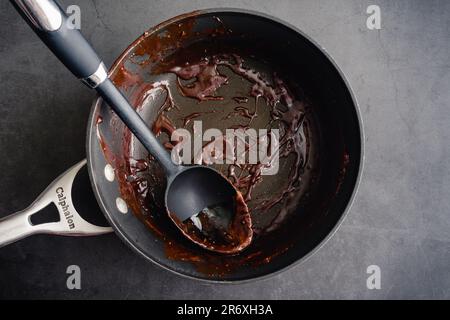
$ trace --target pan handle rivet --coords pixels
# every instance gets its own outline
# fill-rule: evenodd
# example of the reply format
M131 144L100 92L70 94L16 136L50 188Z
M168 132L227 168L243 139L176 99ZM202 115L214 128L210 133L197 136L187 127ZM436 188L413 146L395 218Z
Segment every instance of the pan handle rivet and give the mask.
M121 213L126 214L128 213L128 207L126 203L122 198L118 197L116 200L116 204L117 208Z
M109 182L113 182L115 178L114 168L109 164L108 163L105 167L104 172L105 177Z

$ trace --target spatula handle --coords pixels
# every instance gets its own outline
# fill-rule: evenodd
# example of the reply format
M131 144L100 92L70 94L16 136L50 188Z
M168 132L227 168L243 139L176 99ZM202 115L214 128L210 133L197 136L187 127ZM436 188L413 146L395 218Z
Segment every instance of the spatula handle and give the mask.
M123 95L108 78L107 70L95 51L79 31L71 27L65 14L54 0L10 0L37 34L70 71L89 86L98 92L152 155L156 157L169 177L181 169L173 163L170 155L158 141L141 117L136 112Z
M86 82L92 82L88 84L94 87L100 83L107 77L107 72L95 51L78 30L69 23L66 15L56 2L52 0L10 0L19 12L35 32L50 49L76 77ZM97 78L92 81L93 77Z

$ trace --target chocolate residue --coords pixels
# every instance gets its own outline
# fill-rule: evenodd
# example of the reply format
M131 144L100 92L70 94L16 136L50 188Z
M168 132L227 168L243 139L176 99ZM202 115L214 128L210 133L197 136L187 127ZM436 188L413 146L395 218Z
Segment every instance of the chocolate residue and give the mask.
M162 133L166 133L169 137L173 135L172 134L176 129L169 118L164 115L164 113L160 113L160 114L155 122L154 122L152 130L155 134L157 136L158 136Z
M127 90L131 87L133 86L141 80L139 76L136 74L132 73L126 69L124 65L122 65L113 80L114 84L119 87L125 90Z
M151 63L159 62L164 59L165 55L170 51L181 47L186 39L193 35L195 23L195 19L188 19L183 22L175 23L171 23L167 21L164 23L166 31L158 35L152 35L148 32L144 33L138 41L138 45L135 49L131 57L131 61L141 66L145 66ZM191 14L185 16L195 15L195 11Z
M238 192L234 203L229 203L221 204L213 208L206 208L197 215L182 223L175 215L169 214L171 218L185 236L205 249L224 254L236 254L242 251L251 243L252 239L251 219L248 208L240 192ZM232 213L231 217L232 221L228 221L229 213Z
M223 97L218 96L214 96L217 90L228 81L227 77L221 75L217 69L218 64L208 61L203 61L194 65L189 65L182 67L176 67L171 70L172 72L176 73L179 78L179 88L184 96L198 99L199 101L218 100L223 100ZM182 85L181 80L190 80L195 78L196 82L190 82Z
M281 138L279 152L280 157L286 158L294 154L295 160L294 170L288 184L281 192L270 199L265 200L256 208L265 210L269 209L286 199L295 198L289 195L298 191L299 173L307 160L307 147L304 124L305 114L305 102L296 100L289 91L284 82L274 74L274 83L270 84L259 72L244 67L242 58L235 54L225 55L206 57L200 62L170 69L181 79L189 81L189 85L183 85L179 80L178 84L180 89L185 96L196 98L201 101L214 100L224 100L222 96L212 96L220 87L227 84L229 79L218 71L219 66L225 66L229 68L236 74L248 80L252 85L249 95L255 99L255 111L250 111L247 106L240 105L235 107L233 111L224 118L229 119L234 116L239 116L250 120L246 125L233 126L239 128L247 129L258 114L257 105L260 96L265 99L270 109L272 121L281 121ZM270 169L261 164L236 166L232 165L228 172L229 178L233 180L237 188L244 191L245 201L251 201L251 193L255 186L262 181L262 170ZM238 103L248 102L248 97L238 99ZM280 214L284 216L287 212L281 210ZM239 175L235 174L236 168L240 171ZM277 224L278 218L272 224Z
M273 72L260 72L253 65L253 58L233 53L227 54L213 54L200 50L196 60L181 54L172 59L168 52L180 46L177 36L190 37L193 33L195 22L189 22L158 35L145 34L128 61L147 69L145 76L141 69L139 76L125 69L123 60L112 76L116 84L125 91L130 101L144 117L169 151L176 145L170 141L171 134L179 127L192 132L192 121L201 119L211 127L249 129L247 128L268 129L275 128L280 130L280 173L274 176L263 176L274 164L251 164L215 165L216 169L226 176L242 194L242 199L247 203L253 223L254 238L252 242L244 252L234 255L218 255L197 247L183 237L164 211L163 196L166 184L163 172L156 162L135 140L127 128L123 130L124 134L116 151L123 156L115 156L104 143L100 128L110 123L98 123L100 139L107 161L114 166L123 197L135 214L166 245L166 255L170 259L192 263L201 273L215 277L227 275L240 268L261 266L284 254L292 246L292 242L279 243L273 240L299 211L299 203L307 198L308 190L317 173L317 160L315 126L309 110L311 106L308 100L290 90L287 79L283 79ZM227 147L225 139L206 144L201 152L212 153L214 143L223 143ZM231 33L218 20L215 34ZM245 141L245 152L257 141ZM297 232L304 232L308 226L299 226ZM159 54L157 48L164 48Z
M193 120L200 117L202 114L198 112L194 112L183 118L183 127L185 127Z
M249 98L247 97L234 97L233 100L237 102L239 104L244 104L248 102L249 100Z

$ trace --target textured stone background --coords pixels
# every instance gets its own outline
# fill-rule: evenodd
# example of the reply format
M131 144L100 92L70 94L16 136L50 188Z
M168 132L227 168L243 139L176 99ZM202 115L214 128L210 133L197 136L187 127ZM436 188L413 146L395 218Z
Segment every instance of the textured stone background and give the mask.
M366 137L365 169L360 189L353 207L341 228L321 250L305 263L268 280L242 285L211 285L183 279L153 266L134 254L114 235L85 239L35 236L0 250L0 297L5 298L254 298L267 299L364 298L450 298L450 111L450 1L390 1L386 0L318 1L244 1L153 1L63 0L63 5L78 4L82 10L82 30L108 64L133 40L149 27L178 14L201 8L216 7L240 7L265 12L293 24L312 37L331 54L347 76L360 104ZM85 128L93 93L77 82L49 52L23 22L7 1L0 1L0 167L2 171L0 187L0 217L25 207L60 173L85 157ZM382 11L382 31L368 31L365 25L366 7L371 4L379 4ZM82 269L82 291L66 290L66 266L77 263ZM366 267L372 264L380 265L382 272L382 290L369 291L366 287Z

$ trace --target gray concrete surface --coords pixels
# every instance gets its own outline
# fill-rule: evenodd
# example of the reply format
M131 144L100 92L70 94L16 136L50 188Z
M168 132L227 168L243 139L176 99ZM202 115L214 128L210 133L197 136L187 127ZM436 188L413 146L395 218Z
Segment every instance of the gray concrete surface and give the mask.
M36 236L0 250L0 298L160 298L301 299L450 298L450 94L450 1L329 0L325 1L262 1L151 1L63 0L63 5L78 4L82 10L82 29L108 63L112 62L128 44L149 27L175 15L195 9L213 7L234 7L251 9L271 14L296 26L312 37L331 54L345 73L360 103L366 137L365 169L360 189L352 209L343 225L331 240L307 262L271 279L243 285L210 285L180 278L145 262L134 254L113 235L87 239L76 239ZM0 1L0 166L2 170L0 188L0 216L4 216L27 205L61 172L84 157L85 127L93 93L74 80L30 31L7 1ZM82 291L67 291L65 268L73 263L82 268ZM382 31L369 31L366 27L366 7L377 3L382 9ZM382 273L381 290L367 290L366 285L366 268L373 264L380 266Z

